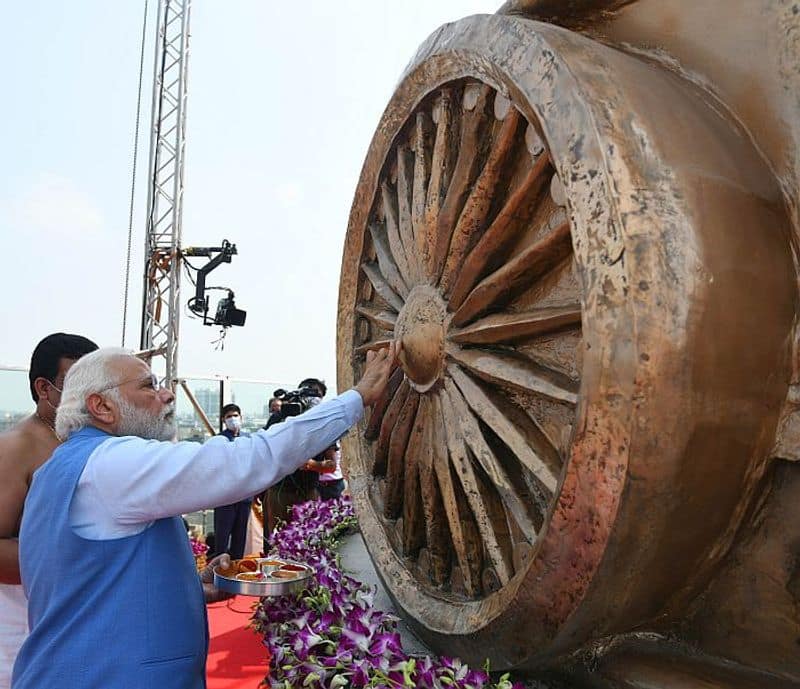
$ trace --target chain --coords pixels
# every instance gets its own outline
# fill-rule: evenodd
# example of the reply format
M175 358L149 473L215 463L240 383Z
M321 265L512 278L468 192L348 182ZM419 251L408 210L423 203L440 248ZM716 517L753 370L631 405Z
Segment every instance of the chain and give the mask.
M42 417L39 415L38 410L35 413L35 415L40 422L50 429L50 430L58 441L61 442L61 439L56 432L54 427Z

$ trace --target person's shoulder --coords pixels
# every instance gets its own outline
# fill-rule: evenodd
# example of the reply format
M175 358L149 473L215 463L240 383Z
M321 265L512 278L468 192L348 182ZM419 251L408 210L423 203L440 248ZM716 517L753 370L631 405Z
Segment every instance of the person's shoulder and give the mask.
M134 435L129 435L121 436L111 435L103 441L100 446L106 449L119 447L132 448L148 447L153 448L167 449L182 446L191 446L193 447L203 445L195 441L187 440L165 440L149 439Z
M203 444L192 441L164 441L152 439L147 439L132 435L125 436L110 436L102 441L91 453L90 460L93 466L105 465L109 463L114 464L124 458L138 461L147 458L159 460L165 456L174 453L183 454L195 452Z
M33 417L28 417L11 429L0 435L0 464L3 472L9 471L20 470L30 473L47 460L57 445L50 437L49 430L33 422Z
M109 453L124 452L136 452L140 451L150 444L159 442L160 441L147 440L140 437L131 435L121 436L110 435L97 445L92 453L92 457L102 457Z
M17 453L23 450L30 440L32 435L30 431L17 426L0 434L0 459L4 456Z

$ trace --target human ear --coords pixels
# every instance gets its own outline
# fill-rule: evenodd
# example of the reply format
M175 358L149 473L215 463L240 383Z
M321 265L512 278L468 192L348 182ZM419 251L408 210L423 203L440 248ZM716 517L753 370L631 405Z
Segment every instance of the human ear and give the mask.
M39 377L34 380L34 389L36 393L38 401L40 401L47 398L47 394L49 389L50 383L45 377Z
M97 421L105 425L112 425L116 422L117 410L115 405L100 394L96 393L88 396L85 403L88 413Z

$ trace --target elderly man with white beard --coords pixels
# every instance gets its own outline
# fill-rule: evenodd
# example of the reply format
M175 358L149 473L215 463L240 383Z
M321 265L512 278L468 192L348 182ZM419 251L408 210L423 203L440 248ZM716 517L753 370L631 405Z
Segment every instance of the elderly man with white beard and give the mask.
M180 514L220 504L229 504L262 491L326 448L351 427L384 390L397 352L394 346L368 356L364 375L356 387L286 422L230 442L218 436L204 443L166 442L176 434L174 393L159 386L148 365L125 350L107 347L87 355L74 364L66 377L55 430L65 441L35 475L26 500L20 535L20 563L22 583L29 601L29 635L16 660L11 689L100 689L203 689L208 638L203 590L195 568Z

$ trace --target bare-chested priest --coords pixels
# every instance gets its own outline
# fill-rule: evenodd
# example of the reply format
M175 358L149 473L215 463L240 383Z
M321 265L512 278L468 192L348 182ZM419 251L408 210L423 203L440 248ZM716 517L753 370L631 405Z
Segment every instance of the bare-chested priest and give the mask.
M55 333L44 338L33 351L29 372L30 388L36 410L10 430L0 435L0 689L9 689L14 659L28 631L27 605L20 581L17 539L23 507L33 473L49 458L60 443L54 429L56 409L59 405L64 378L71 365L82 356L97 349L97 345L86 338L73 334Z

